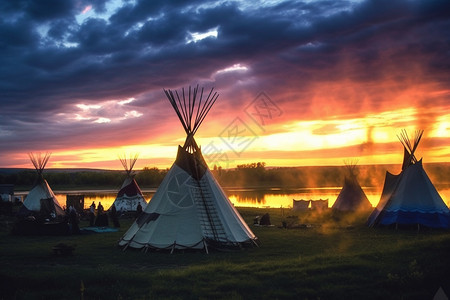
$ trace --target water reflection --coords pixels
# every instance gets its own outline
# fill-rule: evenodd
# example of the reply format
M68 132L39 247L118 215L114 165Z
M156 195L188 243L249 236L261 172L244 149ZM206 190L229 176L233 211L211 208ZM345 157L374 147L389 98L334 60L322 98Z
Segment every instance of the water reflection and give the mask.
M329 187L327 188L304 188L292 189L270 188L232 188L224 189L230 200L236 207L256 207L260 208L269 207L275 208L284 207L292 207L293 199L300 200L298 199L311 200L328 199L329 207L333 205L342 187ZM118 191L110 190L98 190L94 191L57 191L56 196L61 206L66 206L66 194L79 194L84 195L84 205L87 209L93 201L97 204L101 202L105 209L109 209L116 197ZM373 207L377 205L381 194L381 189L377 188L362 187ZM450 187L447 186L439 188L437 185L437 189L447 206L450 206ZM157 189L143 189L144 198L148 201L152 198Z
M262 208L263 207L270 207L274 208L281 207L292 207L293 199L300 200L311 200L328 199L328 204L330 208L333 205L342 188L343 187L328 187L326 188L304 188L284 190L285 189L230 189L226 190L227 194L231 201L235 206L254 207ZM362 187L370 203L375 207L379 202L382 189L370 187ZM450 187L443 187L438 189L438 191L447 206L450 206Z
M258 207L292 207L293 199L300 200L300 199L307 200L311 200L328 199L329 206L332 206L341 189L340 187L330 187L328 188L313 188L283 189L254 190L250 189L230 190L228 192L229 197L235 206Z
M113 190L97 190L85 191L79 190L81 191L55 191L55 196L57 197L58 201L62 207L66 205L66 199L67 195L84 195L84 208L87 210L93 201L97 206L100 201L102 205L107 211L114 202L117 195L117 191ZM147 189L142 191L143 195L147 202L151 199L156 191L156 189Z

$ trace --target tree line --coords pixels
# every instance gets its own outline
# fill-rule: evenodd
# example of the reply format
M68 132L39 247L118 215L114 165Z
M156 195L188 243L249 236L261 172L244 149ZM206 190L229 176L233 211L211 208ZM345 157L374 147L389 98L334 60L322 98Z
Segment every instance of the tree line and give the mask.
M314 187L342 187L345 177L350 175L348 168L345 166L316 166L267 168L264 162L248 164L239 165L234 169L230 169L224 170L219 167L214 166L212 172L221 185L227 187L249 187L253 186L309 188ZM359 183L363 187L382 187L385 179L386 171L396 174L399 174L401 170L401 165L357 165L353 171ZM450 163L431 163L424 166L425 169L432 182L436 184L450 186Z
M348 172L345 166L288 167L268 168L264 162L237 165L235 169L223 169L214 165L212 172L217 181L224 187L295 187L299 188L318 187L341 187ZM50 170L44 170L44 177L54 189L62 189L81 188L85 189L108 188L119 188L126 177L125 171L103 170L85 170L81 171L65 170ZM388 165L369 165L367 166L357 166L354 171L361 186L370 187L378 187L383 186L386 170L399 173L398 166ZM30 189L34 184L37 176L35 170L23 170L15 172L4 172L0 171L0 184L13 184L19 189ZM157 188L168 172L168 169L159 169L155 167L146 167L141 170L135 172L135 177L139 185L143 188ZM437 184L449 184L450 172L450 164L429 164L425 168L433 183Z
M93 170L73 171L69 170L65 171L61 170L55 171L49 170L45 170L43 176L54 189L77 188L113 188L120 187L127 175L125 171L105 170ZM32 170L22 170L17 172L0 173L0 184L13 184L18 187L24 189L30 188L35 184L37 177L36 171ZM135 177L139 185L149 187L157 187L165 176L168 170L161 170L157 168L150 168L146 167L141 170L135 172Z

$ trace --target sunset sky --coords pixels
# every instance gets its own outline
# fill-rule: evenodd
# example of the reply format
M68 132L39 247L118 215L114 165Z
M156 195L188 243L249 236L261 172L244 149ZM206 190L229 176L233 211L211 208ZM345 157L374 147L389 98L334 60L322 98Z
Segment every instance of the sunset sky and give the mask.
M21 167L31 168L28 152L52 152L47 168L122 168L117 155L140 153L135 169L149 167L168 168L175 159L178 144L184 144L185 134L163 90L199 85L209 91L213 86L220 96L195 136L210 167L215 164L230 169L238 164L262 161L271 166L339 165L347 159L357 159L359 164L401 163L402 147L396 136L405 128L412 138L415 129L424 129L425 133L416 154L426 162L450 162L450 0L298 1L226 1L68 0L0 1L0 168Z

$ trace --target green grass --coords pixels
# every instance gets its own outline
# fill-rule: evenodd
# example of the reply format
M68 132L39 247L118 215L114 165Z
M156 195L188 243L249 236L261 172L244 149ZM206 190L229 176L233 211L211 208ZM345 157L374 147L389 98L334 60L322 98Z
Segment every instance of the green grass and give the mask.
M285 209L282 217L280 209L239 208L242 215L250 225L254 217L269 211L273 227L260 227L250 226L259 239L260 247L236 252L212 252L208 255L203 252L178 252L171 254L164 252L151 252L145 253L131 249L124 251L117 247L117 242L131 224L131 220L122 220L120 232L60 237L50 237L14 236L9 234L8 228L2 227L0 234L0 299L81 299L81 281L84 285L84 299L412 299L431 299L441 285L448 294L450 286L450 233L444 231L371 229L364 225L365 216L351 219L328 214L324 216L298 215L288 218L291 212ZM74 256L62 257L53 255L51 248L59 242L76 245ZM307 229L286 229L278 228L282 220L315 225Z

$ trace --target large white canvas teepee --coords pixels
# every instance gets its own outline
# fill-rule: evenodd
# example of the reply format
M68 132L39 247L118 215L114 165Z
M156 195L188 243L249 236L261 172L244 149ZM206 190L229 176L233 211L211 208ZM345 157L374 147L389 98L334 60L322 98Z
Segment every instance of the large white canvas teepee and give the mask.
M41 218L48 219L56 219L64 216L65 212L61 207L54 193L47 182L43 177L42 173L50 157L49 152L42 156L40 153L36 156L31 153L29 155L31 161L36 169L37 175L35 183L33 187L25 198L20 214L23 215L34 215Z
M137 153L134 157L130 157L128 161L126 157L127 156L119 157L119 159L124 168L126 172L127 176L120 189L113 204L117 211L122 211L135 212L139 204L140 204L144 210L147 204L147 203L140 188L137 183L135 179L135 175L133 172L133 168L137 160L138 156Z
M176 160L144 211L131 226L119 242L120 246L137 248L176 249L192 248L197 249L203 249L207 252L209 248L237 248L247 245L256 245L256 237L229 200L210 171L194 138L196 132L219 95L211 89L207 97L203 97L203 88L200 92L198 86L193 89L189 88L188 95L182 89L182 96L169 90L165 91L166 95L178 116L187 135L184 147L179 146Z
M413 144L411 144L404 130L399 138L404 146L404 159L401 173L396 175L386 172L385 182L380 201L368 219L368 226L394 225L421 225L433 228L450 228L450 213L449 209L442 199L423 168L422 159L417 160L414 153L420 141L423 131L416 132L416 136Z
M356 167L356 162L346 162L346 168L349 174L345 176L343 188L341 190L335 202L331 208L338 211L352 211L354 212L368 210L373 208L366 195L362 189L356 177L355 171Z

